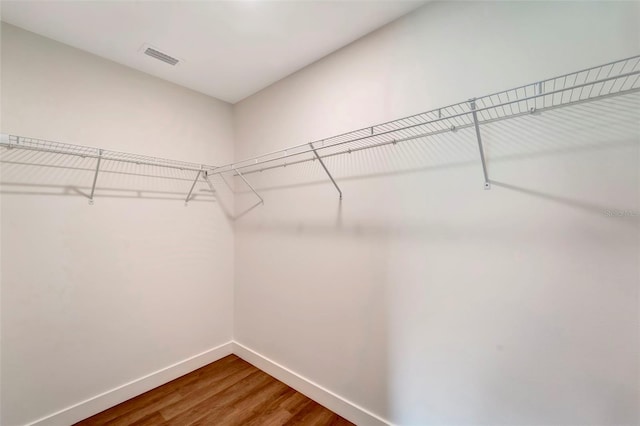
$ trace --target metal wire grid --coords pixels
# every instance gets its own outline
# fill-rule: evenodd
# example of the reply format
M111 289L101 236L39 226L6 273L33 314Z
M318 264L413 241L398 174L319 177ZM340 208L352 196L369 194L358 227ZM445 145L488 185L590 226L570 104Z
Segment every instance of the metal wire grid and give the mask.
M476 113L479 125L561 107L640 91L640 55L633 57L582 70L437 109L316 141L269 153L216 168L212 173L252 173L317 160L317 156L325 158L408 141L449 132L453 132L475 126L473 113Z
M476 113L479 125L519 116L538 113L554 108L640 91L640 55L633 57L586 69L448 106L324 139L265 154L219 167L109 150L12 135L0 141L0 146L69 155L142 165L148 165L181 170L206 171L210 174L235 173L239 170L244 174L315 160L403 142L456 131L474 126L473 112Z
M83 158L99 158L103 161L109 161L134 164L139 165L154 166L179 170L190 170L194 171L207 170L212 170L216 166L211 166L162 158L117 151L106 150L90 147L26 137L11 135L0 140L0 145L8 149L17 149L52 153L57 154L76 156Z

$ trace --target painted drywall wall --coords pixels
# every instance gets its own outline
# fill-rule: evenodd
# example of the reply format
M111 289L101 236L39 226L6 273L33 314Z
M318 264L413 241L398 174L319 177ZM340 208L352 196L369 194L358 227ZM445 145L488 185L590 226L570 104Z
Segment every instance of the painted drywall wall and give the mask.
M473 130L325 160L345 195L342 202L317 162L246 175L266 202L236 222L235 341L387 420L400 425L518 425L638 424L638 348L639 222L631 213L640 211L638 96L632 95L482 127L493 189L485 192ZM638 2L434 2L235 105L236 160L420 112L640 53ZM237 212L251 205L253 195L237 182L241 194L236 196Z
M2 345L2 426L23 425L231 341L234 249L233 228L203 182L195 187L196 198L185 208L184 199L195 176L191 173L144 166L103 163L99 174L94 205L90 206L86 197L91 187L96 160L14 150L2 153L1 223ZM2 23L1 132L207 164L226 163L233 158L232 110L231 105ZM168 381L175 372L170 371L161 378Z

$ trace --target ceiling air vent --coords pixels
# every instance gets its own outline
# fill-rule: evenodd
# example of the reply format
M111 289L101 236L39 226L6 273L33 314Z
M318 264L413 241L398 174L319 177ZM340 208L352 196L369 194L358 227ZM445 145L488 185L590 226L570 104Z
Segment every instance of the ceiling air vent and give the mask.
M178 64L179 60L155 49L150 47L148 47L144 50L144 54L154 58L171 65L174 66Z

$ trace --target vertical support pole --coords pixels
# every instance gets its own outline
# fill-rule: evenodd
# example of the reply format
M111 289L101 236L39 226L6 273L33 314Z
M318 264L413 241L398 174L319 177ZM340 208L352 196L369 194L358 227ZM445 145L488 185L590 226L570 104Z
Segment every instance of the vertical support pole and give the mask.
M233 170L237 173L237 175L241 177L241 178L245 183L251 190L259 199L261 204L264 204L264 200L263 199L256 191L253 187L246 179L238 170L234 168Z
M310 143L311 150L312 150L319 162L327 174L333 184L339 193L339 197L341 201L343 197L343 196L341 191L331 174L322 160L322 159L318 154L312 143ZM373 132L373 127L372 130Z
M199 178L202 172L202 170L199 170L185 199L185 206L187 206L192 193Z
M477 114L476 107L475 98L470 100L470 105L472 112L472 116L474 121L474 125L476 133L479 150L482 165L484 180L484 190L490 190L491 186L489 181L484 152L481 136Z
M99 149L97 162L93 181L91 193L89 199L89 204L92 205L94 204L94 196L97 179L101 162L102 155L103 151L102 149Z

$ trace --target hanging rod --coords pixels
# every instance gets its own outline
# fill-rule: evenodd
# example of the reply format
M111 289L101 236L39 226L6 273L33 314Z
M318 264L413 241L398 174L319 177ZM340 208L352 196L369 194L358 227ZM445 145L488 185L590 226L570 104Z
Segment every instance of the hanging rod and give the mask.
M640 55L631 57L491 94L414 115L352 131L335 136L271 152L215 168L210 174L220 174L231 173L235 176L240 169L243 175L359 151L469 128L475 128L478 140L480 157L483 167L485 190L490 187L485 164L480 133L481 125L503 120L542 112L563 107L632 93L640 91Z
M9 149L17 149L35 151L89 158L99 159L101 161L111 161L166 168L180 170L194 171L211 170L215 169L215 166L180 161L163 158L109 150L46 140L14 135L0 134L0 146Z
M45 152L97 159L90 204L92 201L101 161L112 161L198 172L184 203L188 203L194 186L200 176L231 173L249 183L243 175L305 162L319 160L342 198L342 193L322 159L330 157L412 140L468 128L475 128L484 178L485 190L490 188L482 144L480 126L502 120L540 113L557 108L628 94L640 91L640 55L585 69L451 105L312 142L308 142L218 167L214 166L121 152L13 135L0 134L0 147Z
M88 197L90 206L94 204L94 196L102 162L109 161L132 164L165 168L186 171L198 172L185 199L185 205L187 205L197 182L200 176L217 167L180 161L117 151L107 150L84 146L13 135L0 134L0 146L8 150L16 149L65 155L96 159L95 170L90 193Z

